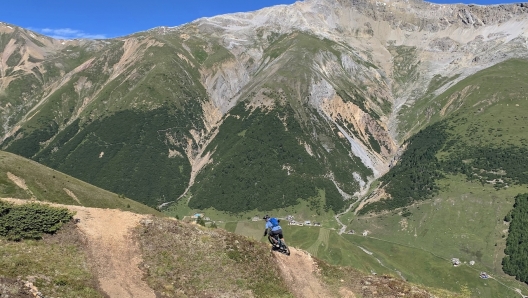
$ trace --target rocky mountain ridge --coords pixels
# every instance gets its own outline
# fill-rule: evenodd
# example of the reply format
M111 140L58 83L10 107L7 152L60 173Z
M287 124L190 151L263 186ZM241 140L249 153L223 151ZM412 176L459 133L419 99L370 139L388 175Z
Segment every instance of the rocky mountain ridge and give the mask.
M427 85L434 76L451 77L459 75L449 86L475 72L512 57L525 57L528 26L528 4L493 5L489 6L467 5L444 5L418 1L340 1L315 0L298 2L292 5L277 6L253 12L226 15L200 19L188 25L175 28L159 28L154 30L166 32L194 29L219 39L238 59L247 55L256 61L262 59L262 51L253 48L261 42L255 38L261 32L276 32L280 34L289 34L296 31L305 32L350 46L359 57L380 68L380 70L369 75L382 77L388 83L384 87L395 104L395 109L425 95ZM414 82L397 83L398 67L401 62L408 62L417 67L416 72L423 74ZM399 46L415 47L413 61L398 61L399 56L390 49ZM437 94L444 91L445 87L434 90Z

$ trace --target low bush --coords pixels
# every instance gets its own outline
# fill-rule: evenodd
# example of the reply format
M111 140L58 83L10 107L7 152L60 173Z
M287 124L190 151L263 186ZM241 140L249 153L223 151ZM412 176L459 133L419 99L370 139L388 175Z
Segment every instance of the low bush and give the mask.
M0 201L0 236L5 237L10 240L17 241L24 239L41 239L43 233L52 234L58 231L64 223L71 220L73 214L64 208L57 208L35 203L20 205L15 205Z

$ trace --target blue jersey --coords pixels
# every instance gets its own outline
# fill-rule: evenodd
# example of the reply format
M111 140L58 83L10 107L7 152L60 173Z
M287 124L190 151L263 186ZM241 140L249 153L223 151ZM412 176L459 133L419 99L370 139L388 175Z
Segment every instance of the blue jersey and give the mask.
M281 230L281 229L280 225L273 227L273 226L269 220L266 221L266 225L265 227L266 229L271 228L271 231L274 231Z

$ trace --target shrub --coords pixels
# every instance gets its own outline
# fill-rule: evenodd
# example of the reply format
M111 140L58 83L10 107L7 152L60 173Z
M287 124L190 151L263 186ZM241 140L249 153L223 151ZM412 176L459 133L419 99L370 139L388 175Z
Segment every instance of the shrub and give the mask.
M64 222L68 222L72 218L72 214L66 208L57 208L35 203L26 204L18 206L0 201L0 236L6 237L10 240L17 241L24 239L40 239L43 233L52 234L59 230Z
M205 226L205 221L202 217L198 217L197 220L197 224L202 225L200 226Z

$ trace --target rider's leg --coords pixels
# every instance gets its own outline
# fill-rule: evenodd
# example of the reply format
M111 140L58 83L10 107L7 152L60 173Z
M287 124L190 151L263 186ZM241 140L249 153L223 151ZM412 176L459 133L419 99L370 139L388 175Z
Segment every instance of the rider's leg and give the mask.
M285 241L283 239L283 233L281 229L278 230L273 232L275 236L276 235L277 235L279 240L276 245L279 247L281 246L280 243L281 241Z
M277 247L278 243L277 239L273 236L275 235L270 234L268 237L269 242L271 243L273 248Z
M271 234L272 238L274 242L273 244L275 247L279 247L279 237L276 236L280 236L280 232L279 234L278 231L272 231Z

